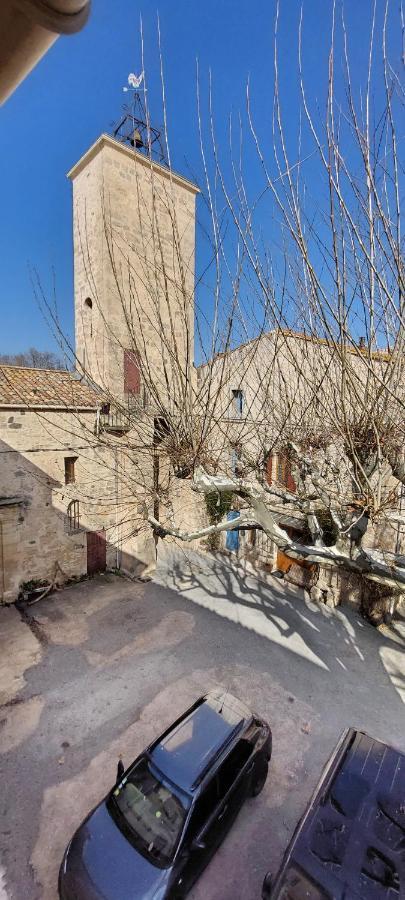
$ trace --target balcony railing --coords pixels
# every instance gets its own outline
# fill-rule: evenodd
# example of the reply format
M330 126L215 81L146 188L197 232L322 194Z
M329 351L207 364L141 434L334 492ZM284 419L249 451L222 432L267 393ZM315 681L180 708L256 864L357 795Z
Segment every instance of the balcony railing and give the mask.
M99 411L97 415L96 428L97 433L102 431L118 435L123 434L129 431L131 427L130 415L119 410L111 410L107 412Z

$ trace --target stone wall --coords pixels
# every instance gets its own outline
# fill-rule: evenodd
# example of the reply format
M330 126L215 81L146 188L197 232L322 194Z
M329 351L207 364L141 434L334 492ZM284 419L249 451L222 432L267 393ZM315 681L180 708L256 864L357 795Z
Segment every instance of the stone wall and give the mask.
M79 413L64 411L4 410L0 411L0 498L7 499L11 505L0 505L1 549L0 602L16 600L21 583L35 579L52 580L57 563L68 578L87 573L87 531L104 531L107 551L107 566L122 567L131 572L141 571L154 560L154 544L149 527L144 525L144 502L148 497L147 469L149 460L144 460L144 497L139 484L139 465L134 468L138 478L131 476L132 463L118 439L110 436L105 446L94 435L95 412L89 411ZM78 500L80 517L78 531L70 531L67 508L72 500ZM65 484L65 457L76 457L74 484Z
M68 578L86 573L86 536L83 530L71 534L67 527L66 511L67 503L63 504L60 491L61 481L55 477L58 468L56 451L39 451L39 445L46 438L46 447L50 443L50 434L42 434L34 413L16 412L12 414L0 412L0 451L1 455L0 478L0 497L11 500L16 497L20 502L0 507L1 543L0 602L10 602L16 599L22 583L34 580L53 580L57 564ZM59 455L63 466L63 453Z
M73 183L76 353L93 379L119 401L124 403L124 349L136 348L161 392L166 392L165 366L169 373L193 358L193 347L195 220L195 185L104 134L69 173Z

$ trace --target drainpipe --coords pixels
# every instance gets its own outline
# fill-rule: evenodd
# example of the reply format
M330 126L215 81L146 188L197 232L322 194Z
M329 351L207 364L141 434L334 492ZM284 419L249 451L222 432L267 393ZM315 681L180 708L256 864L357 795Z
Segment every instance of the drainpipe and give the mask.
M81 30L88 18L90 9L90 0L2 0L0 6L0 104L4 103L26 76L30 72L61 34L71 34Z
M115 523L116 545L116 570L120 569L120 550L119 543L120 545L119 534L119 522L118 511L119 489L118 462L118 455L119 453L118 448L115 448Z
M405 486L401 483L399 487L399 515L402 516L405 508ZM401 550L402 538L402 525L401 521L398 521L397 526L397 530L395 552L399 554Z

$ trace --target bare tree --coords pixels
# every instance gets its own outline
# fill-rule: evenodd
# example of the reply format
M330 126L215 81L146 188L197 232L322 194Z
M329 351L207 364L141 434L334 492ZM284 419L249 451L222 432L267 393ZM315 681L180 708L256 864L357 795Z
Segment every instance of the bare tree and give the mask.
M65 365L60 357L55 353L51 351L41 351L32 346L29 350L20 353L10 354L0 354L0 364L33 368L50 369L54 370L58 369L62 370L65 369Z
M405 585L404 557L397 553L400 541L391 539L404 519L400 507L404 481L404 274L401 214L403 175L398 150L403 100L401 73L390 63L387 46L388 2L378 23L376 3L371 13L368 64L360 93L353 84L350 61L351 52L343 12L339 24L335 5L333 9L324 122L310 108L304 77L304 23L300 18L298 48L301 127L296 157L289 153L282 108L278 49L279 9L275 21L273 152L269 160L253 120L249 87L247 94L247 115L250 132L263 175L260 202L270 199L280 221L279 254L270 253L256 224L259 202L249 200L241 157L236 160L230 135L233 183L227 184L211 118L212 149L216 177L237 240L236 303L232 315L251 337L247 322L264 323L256 340L247 344L246 351L224 355L228 386L242 384L248 400L236 439L246 476L232 477L198 467L193 482L202 492L232 492L242 503L240 521L218 523L203 533L238 527L253 519L288 556L337 567L394 590ZM289 451L297 492L282 491L282 486L264 484L262 475L265 456L275 448ZM294 541L277 525L281 502L305 516L309 541ZM201 373L205 402L210 407L216 360ZM185 533L160 527L162 533L167 531L186 541L203 535L202 530ZM214 423L217 446L221 429L231 436L222 410L222 421ZM249 283L251 305L242 302L241 282ZM333 544L325 545L323 520L334 535ZM224 398L224 378L216 385L215 396ZM391 530L385 554L382 533ZM336 60L338 37L344 49ZM217 199L211 203L213 211L221 206ZM263 332L270 327L271 341Z
M101 355L92 368L63 341L56 316L37 282L37 295L59 339L83 377L94 380L105 395L96 433L98 443L116 452L117 439L105 425L109 415L124 424L119 441L120 465L114 469L122 487L123 520L128 535L151 527L156 538L170 535L187 542L247 524L259 527L287 556L350 573L395 595L401 592L405 583L401 500L405 478L404 431L404 275L401 203L404 182L398 147L404 96L401 63L391 59L388 38L389 1L382 8L375 3L370 13L368 59L363 83L355 84L351 70L352 49L341 5L333 5L323 119L311 106L305 80L305 25L302 14L298 27L297 144L291 151L282 102L282 75L278 50L280 18L277 6L274 37L274 93L270 151L268 134L260 135L253 113L250 86L246 96L246 115L230 123L228 157L217 144L212 88L208 98L209 146L202 137L206 132L202 98L198 89L198 116L203 173L203 226L207 249L205 268L195 279L171 176L163 187L154 167L150 143L148 203L138 180L133 201L143 212L136 248L120 226L119 216L108 194L100 197L103 237L109 272L109 287L122 324L110 322L94 269L93 247L85 209L82 213L80 252L100 324L117 356L129 351L139 374L139 389L129 403L106 373ZM231 493L240 512L240 518L187 530L174 520L173 479L189 480L202 495ZM294 490L277 477L265 477L267 460L282 455L288 459ZM250 169L254 155L262 183L255 197L250 197L244 156ZM302 525L300 540L292 539L279 521L292 510ZM171 174L167 128L165 132L168 170Z

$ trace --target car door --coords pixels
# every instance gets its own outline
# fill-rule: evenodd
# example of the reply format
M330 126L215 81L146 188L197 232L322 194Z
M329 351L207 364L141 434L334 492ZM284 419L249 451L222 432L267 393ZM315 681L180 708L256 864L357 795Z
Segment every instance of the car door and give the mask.
M218 783L218 791L220 803L218 811L218 818L221 823L222 838L226 834L249 793L250 783L254 763L253 750L252 744L246 740L240 739L221 765L217 773Z
M212 857L224 838L249 792L251 773L254 764L253 747L248 741L240 740L204 787L193 808L188 825L179 850L175 881L178 887L173 893L174 897L186 895Z
M176 869L176 883L180 889L179 894L184 895L188 892L207 864L215 851L217 844L217 828L215 816L215 812L218 806L218 783L215 775L204 787L194 805L178 854L178 863Z

